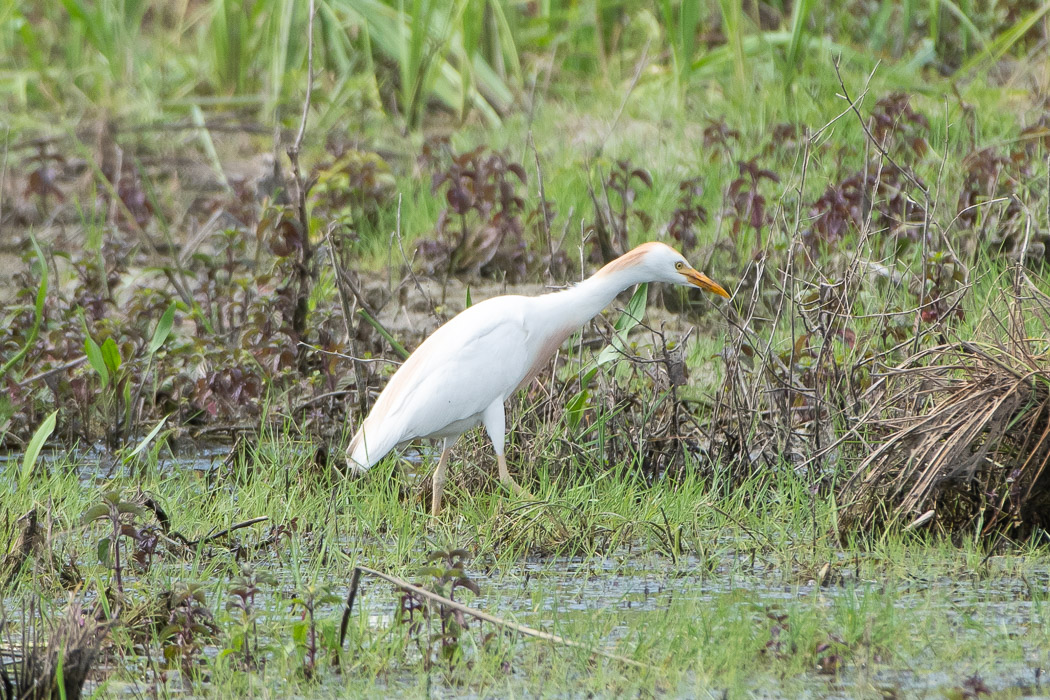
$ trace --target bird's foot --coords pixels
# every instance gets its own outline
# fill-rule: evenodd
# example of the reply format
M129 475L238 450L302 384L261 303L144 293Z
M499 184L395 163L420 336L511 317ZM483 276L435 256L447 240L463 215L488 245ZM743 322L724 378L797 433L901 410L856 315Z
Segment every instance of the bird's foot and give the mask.
M531 500L535 500L535 498L529 491L522 487L509 476L501 479L501 483L510 491L520 498Z
M526 498L532 498L531 494L516 483L510 474L504 457L501 453L497 455L500 482L513 493Z

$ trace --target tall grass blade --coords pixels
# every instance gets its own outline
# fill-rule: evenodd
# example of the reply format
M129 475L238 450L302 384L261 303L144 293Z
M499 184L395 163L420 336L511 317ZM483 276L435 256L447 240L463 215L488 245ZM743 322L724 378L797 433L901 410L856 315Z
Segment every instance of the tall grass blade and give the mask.
M127 463L144 450L164 427L170 415L164 417L158 423L138 444L133 451L126 456L123 461Z
M685 1L679 4L676 12L672 0L661 0L660 6L664 24L665 31L671 50L675 73L680 84L684 84L688 79L693 67L693 56L696 50L696 34L701 20L699 3Z
M874 60L866 54L822 36L804 36L801 41L807 51L826 51L841 56L844 60L865 67L868 71L874 64ZM693 75L706 77L723 74L731 63L735 63L735 49L730 46L722 46L705 53L693 62ZM789 46L791 35L787 32L765 32L743 38L741 49L746 57L758 56L769 52L772 48Z
M148 353L151 355L155 354L163 344L171 332L173 325L176 306L176 302L172 301L161 317L158 323L148 347Z
M109 386L110 377L105 358L101 348L96 341L87 334L85 329L86 335L84 349L89 363L99 376L101 383L103 389Z
M747 83L742 21L742 0L719 0L719 5L721 12L725 33L732 55L737 79L741 88Z
M994 64L1004 55L1050 11L1050 2L1045 2L1020 20L1011 27L1001 33L988 45L985 53L975 56L961 66L958 72L964 75L978 69L986 69Z
M402 359L407 359L410 354L399 341L398 341L373 317L364 309L359 309L358 312L362 317L367 322L386 340Z
M936 46L940 37L940 0L929 0L929 8L927 21L928 29L928 39Z
M25 484L31 476L43 446L55 429L57 418L57 409L44 420L34 433L29 442L23 458L19 482L21 484Z
M950 13L956 17L959 21L978 42L983 50L987 51L988 46L986 37L984 35L963 10L952 0L940 0L940 2Z
M515 84L520 84L522 79L521 63L517 46L514 40L514 32L509 21L503 2L492 2L487 4L492 14L497 31L498 45L486 62L490 66L495 61L499 68L495 73L503 80L511 77Z
M639 324L645 313L647 302L648 283L644 283L639 285L624 311L614 324L615 333L610 344L598 355L597 364L600 366L621 357L626 349L625 339L630 330Z
M520 64L509 19L503 6L493 11L497 28L492 50L487 52L473 13L484 14L485 4L467 0L450 3L433 0L400 0L390 4L375 0L329 0L330 7L348 15L350 22L362 25L365 48L377 51L396 66L398 78L398 100L406 123L413 129L420 124L427 101L436 100L461 114L467 109L477 110L491 125L501 124L500 113L514 101L511 83L520 84ZM499 67L501 63L510 67L506 70ZM502 61L495 58L498 51Z
M801 66L802 56L802 51L805 46L804 38L809 19L815 4L815 0L796 0L793 7L790 31L790 38L785 58L785 63L783 72L785 88L790 87Z

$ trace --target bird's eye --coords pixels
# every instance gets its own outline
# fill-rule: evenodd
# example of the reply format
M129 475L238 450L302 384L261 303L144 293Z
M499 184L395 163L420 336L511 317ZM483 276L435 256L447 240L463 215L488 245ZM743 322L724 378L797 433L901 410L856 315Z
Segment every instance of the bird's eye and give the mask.
M683 262L679 261L675 264L676 271L677 270L682 270L685 266Z

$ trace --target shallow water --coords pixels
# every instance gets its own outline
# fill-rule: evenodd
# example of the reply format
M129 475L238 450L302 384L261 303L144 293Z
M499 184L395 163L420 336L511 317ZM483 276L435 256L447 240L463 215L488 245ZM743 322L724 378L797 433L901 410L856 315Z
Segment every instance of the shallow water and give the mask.
M966 697L955 692L975 673L989 690L1027 697L1050 697L1050 689L1042 684L1042 669L1050 669L1050 649L1038 647L1022 632L1050 616L1050 563L1023 561L1017 556L991 557L978 575L955 575L966 567L927 561L921 547L912 551L916 561L894 561L895 579L863 578L859 571L879 570L879 566L857 566L857 557L843 552L833 564L832 584L821 586L803 571L778 568L774 558L751 552L753 542L722 540L707 543L715 554L705 560L681 555L676 562L658 554L621 551L603 556L527 558L517 563L470 562L467 572L482 591L478 597L461 590L456 598L484 612L629 657L639 629L676 611L719 607L768 626L767 614L800 605L823 612L851 606L858 597L891 591L893 608L904 618L944 620L954 635L942 644L982 644L990 630L1004 630L996 639L1016 637L1015 648L989 650L986 660L979 657L944 663L923 655L866 665L845 660L837 675L822 675L813 669L790 678L787 686L767 670L750 679L746 695L763 698L884 696L889 697ZM289 608L289 592L295 589L295 577L286 557L265 549L252 556L253 566L273 573L278 583L263 590L257 600L262 638L275 656L284 640L266 636L267 622L285 623L296 615ZM400 597L391 584L365 577L353 614L379 637L394 624ZM88 448L71 460L66 452L44 455L43 460L77 463L80 480L91 488L128 471L102 448ZM226 445L183 456L162 458L157 468L161 474L177 471L214 472L231 452ZM378 693L418 695L419 675L409 663L376 681ZM512 667L506 679L515 695L536 696L535 675ZM150 684L120 680L105 685L106 694L137 697L147 692ZM204 580L210 610L221 611L226 603L226 580ZM436 697L490 697L492 692L437 684L427 692ZM325 672L317 695L337 695L348 679ZM556 697L575 697L586 688L585 664L581 660L578 690L561 678ZM549 646L548 654L580 654L540 640L520 640L515 646L519 653L529 645ZM665 691L670 697L695 697L698 689L687 672L683 686ZM342 605L330 604L318 611L318 618L338 625ZM267 524L239 534L251 542L262 538ZM176 557L172 577L190 576L186 563ZM203 654L214 659L223 649L211 644ZM343 542L348 551L366 551L359 542ZM344 596L348 581L335 581L334 591ZM5 611L18 611L18 602L4 599ZM171 681L169 694L183 694L177 681ZM394 550L394 540L369 543ZM142 661L142 677L149 677L149 665ZM135 573L128 571L127 585L134 585ZM86 539L82 552L94 551ZM709 689L717 698L721 688ZM86 570L96 563L83 561Z
M516 568L473 576L483 595L468 598L468 605L539 629L557 631L560 625L574 616L616 616L617 622L604 638L604 649L612 650L625 637L632 618L670 609L673 602L710 602L732 598L744 614L764 609L777 610L783 605L808 599L826 608L862 590L881 588L882 581L854 581L821 588L814 582L798 585L785 584L784 572L757 567L751 574L716 572L698 576L699 561L686 558L673 570L663 560L641 561L608 557L600 559L561 558L533 561ZM1024 660L983 664L961 663L951 669L932 667L927 657L899 660L885 668L857 669L846 663L839 674L830 677L814 673L787 692L778 691L775 684L761 684L751 689L751 696L767 698L813 697L850 698L875 690L887 697L939 696L967 697L953 694L975 673L991 692L1009 691L1011 695L1050 698L1050 686L1042 670L1050 666L1050 649L1029 646L1018 649ZM959 642L966 634L980 639L984 626L991 624L1022 630L1037 616L1050 613L1050 609L1028 598L1035 573L1044 591L1050 572L1045 566L1027 575L1028 581L1010 577L978 581L943 578L915 583L903 581L903 587L914 592L901 592L893 606L904 616L941 598L937 612L959 627ZM392 586L373 583L368 594L359 599L371 624L379 630L392 624L396 607ZM691 697L696 689L691 687L671 696Z
M482 594L457 596L468 605L534 628L561 633L567 621L616 618L599 644L612 652L627 635L634 621L686 602L730 604L746 615L804 600L829 608L840 598L884 585L877 581L853 581L824 588L813 583L785 584L785 572L757 566L747 573L731 563L700 576L700 562L684 557L675 567L658 557L557 558L537 560L472 575ZM813 672L784 691L768 680L757 683L748 693L751 697L774 698L804 697L847 698L870 695L874 688L885 697L967 697L952 693L975 672L990 691L1025 697L1050 697L1050 685L1041 685L1041 669L1050 667L1050 649L1019 648L1020 659L991 664L963 663L956 668L931 667L927 658L907 659L869 670L844 663L840 674L828 677ZM936 613L957 624L960 642L967 635L980 639L984 626L992 624L1022 630L1036 617L1050 611L1031 599L1031 585L1041 586L1044 594L1050 571L1044 567L1028 572L1024 580L1007 576L990 580L963 580L945 577L926 581L897 581L899 593L894 605L902 615L937 605ZM355 606L355 615L363 616L377 635L393 625L399 597L391 584L365 578ZM396 674L377 680L379 692L397 694L412 691L419 679L407 672L403 679ZM287 600L263 593L256 602L264 618L286 618L289 614ZM106 684L107 695L140 696L145 686L121 682ZM433 697L482 697L469 688L433 687ZM329 676L316 688L321 696L337 693L345 679ZM341 614L341 605L332 605L318 613L320 619L337 620ZM291 585L291 572L277 569L279 590ZM528 677L520 675L521 695L531 696ZM669 696L692 697L697 690L691 685ZM181 695L177 678L169 683L168 692ZM213 658L222 648L209 645L203 653ZM568 690L552 697L578 697ZM213 610L221 606L218 601L208 600ZM533 639L519 644L547 644ZM575 653L556 649L551 653Z

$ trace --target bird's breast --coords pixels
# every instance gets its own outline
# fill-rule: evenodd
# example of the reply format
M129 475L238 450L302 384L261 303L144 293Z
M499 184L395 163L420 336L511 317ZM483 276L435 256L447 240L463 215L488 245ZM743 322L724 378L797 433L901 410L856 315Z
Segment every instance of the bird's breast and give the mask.
M532 356L530 366L518 388L523 387L529 384L547 364L561 346L564 341L573 331L572 327L561 328L543 335L537 344Z

